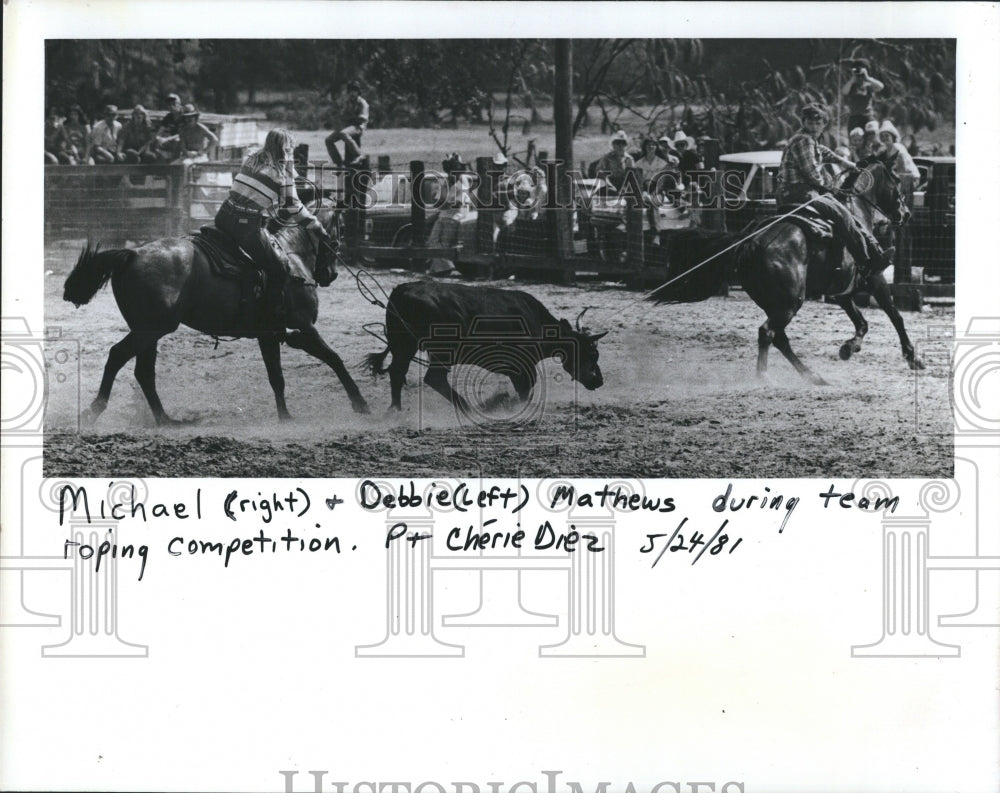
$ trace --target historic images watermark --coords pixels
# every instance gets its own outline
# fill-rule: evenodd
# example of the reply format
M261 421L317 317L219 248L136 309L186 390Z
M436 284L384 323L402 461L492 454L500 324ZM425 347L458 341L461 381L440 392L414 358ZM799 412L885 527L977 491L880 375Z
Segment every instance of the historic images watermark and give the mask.
M330 772L325 770L308 770L312 783L312 791L305 785L296 788L296 778L300 772L293 770L280 770L285 793L392 793L563 793L581 793L592 790L596 793L723 793L745 793L744 783L740 781L665 781L635 783L629 780L625 782L561 780L564 771L540 770L543 781L524 780L512 782L489 781L482 784L471 781L452 781L442 782L429 780L416 783L397 781L367 781L349 782L326 779Z

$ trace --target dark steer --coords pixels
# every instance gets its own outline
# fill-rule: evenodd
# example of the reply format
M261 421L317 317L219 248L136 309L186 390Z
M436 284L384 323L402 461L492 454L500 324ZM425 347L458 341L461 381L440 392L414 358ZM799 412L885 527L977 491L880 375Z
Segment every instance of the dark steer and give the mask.
M469 403L452 389L447 376L452 364L473 365L509 377L519 398L524 401L529 398L537 380L536 364L552 356L559 359L565 371L589 390L601 387L603 379L598 363L597 341L607 333L590 334L578 327L574 329L567 320L557 320L535 297L522 291L421 281L402 284L393 290L386 309L386 335L388 346L384 351L367 355L363 364L374 374L390 373L392 408L401 409L401 392L411 360L421 347L430 360L424 382L465 412ZM392 353L392 362L384 368L385 358Z

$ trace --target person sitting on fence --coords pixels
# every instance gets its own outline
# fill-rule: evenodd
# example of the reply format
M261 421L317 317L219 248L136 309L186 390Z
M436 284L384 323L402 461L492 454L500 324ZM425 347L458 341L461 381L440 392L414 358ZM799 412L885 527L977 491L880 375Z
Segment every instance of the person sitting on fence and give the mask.
M69 142L69 152L77 165L85 163L89 148L91 128L81 107L75 104L69 109L67 118L62 125Z
M492 235L493 251L500 254L504 249L507 241L506 236L516 221L518 214L518 208L512 204L508 188L509 182L507 171L509 162L504 152L498 152L493 158L490 171L493 180L492 185L494 204L501 208L495 209L480 209L479 212L488 211L492 219Z
M123 126L117 119L118 109L116 105L110 104L105 106L102 120L96 123L91 131L89 156L87 161L97 164L104 164L120 162L123 158L119 150L119 140Z
M147 111L138 103L133 109L129 120L124 124L120 141L122 155L126 163L134 164L155 162L157 158L151 149L155 139L155 131L149 119Z
M215 134L199 121L199 114L194 105L189 103L183 106L182 113L182 122L177 137L179 144L180 155L173 164L189 164L208 160L207 146L217 144L219 139ZM171 139L164 139L164 143L169 143Z
M347 85L347 95L338 122L345 124L343 128L332 133L324 140L331 161L337 166L350 165L361 156L361 139L369 121L369 103L360 95L361 87L357 81L352 80ZM337 141L343 141L344 153L343 158L336 146ZM327 93L332 93L332 89Z
M894 248L883 250L873 235L860 224L846 207L830 193L832 182L822 167L824 162L838 162L849 169L856 170L857 166L819 143L818 139L829 118L825 108L817 104L809 104L802 109L802 128L792 136L783 154L778 172L777 201L779 207L809 203L823 217L831 221L838 237L844 244L861 270L868 273L879 271L888 265Z
M651 138L647 138L642 141L641 157L636 160L635 167L639 170L643 188L643 197L646 204L650 227L653 233L652 245L660 245L660 224L659 207L671 192L676 192L678 179L664 179L670 165L657 155L657 141Z
M156 133L156 138L150 150L156 155L158 160L165 161L172 161L178 158L181 152L179 135L183 120L182 104L180 98L177 94L172 93L167 95L166 100L168 111L161 120Z
M294 143L288 130L277 128L268 132L264 146L245 159L233 181L233 186L215 218L215 225L249 253L253 259L268 274L265 300L266 310L273 321L283 323L283 291L288 272L288 263L265 225L266 216L276 214L280 221L300 224L316 224L324 236L328 236L313 214L301 203L296 190L293 165Z
M635 166L635 161L627 152L628 136L624 130L617 130L610 139L611 151L607 153L598 161L596 171L597 176L604 179L617 191L621 191L627 171Z
M45 164L75 164L75 159L72 154L70 141L58 113L53 110L47 116L44 129L44 156Z

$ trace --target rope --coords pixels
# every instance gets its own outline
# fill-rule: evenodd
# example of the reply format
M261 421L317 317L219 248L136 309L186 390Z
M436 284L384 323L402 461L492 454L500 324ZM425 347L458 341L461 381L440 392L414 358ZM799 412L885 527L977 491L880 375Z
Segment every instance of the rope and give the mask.
M658 286L642 294L636 298L636 302L643 300L659 290L687 276L694 271L727 252L737 247L753 237L764 232L779 222L793 215L800 210L822 197L818 195L796 206L791 210L783 215L777 216L765 225L755 230L744 237L738 239L728 246L705 259L681 274Z

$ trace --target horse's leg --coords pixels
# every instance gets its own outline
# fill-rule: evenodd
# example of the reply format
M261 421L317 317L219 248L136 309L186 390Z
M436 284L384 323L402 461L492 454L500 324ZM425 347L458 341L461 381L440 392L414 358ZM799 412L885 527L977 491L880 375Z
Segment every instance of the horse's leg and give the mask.
M815 385L827 385L828 383L821 377L812 372L798 357L792 350L785 329L794 314L787 316L770 316L768 323L770 327L771 336L774 346L778 349L800 374Z
M344 387L350 399L354 411L358 413L368 413L369 409L357 386L339 355L331 349L319 334L315 327L311 325L306 328L289 333L284 340L291 346L300 349L322 361L332 368Z
M766 376L768 357L768 351L773 339L774 334L770 327L769 319L760 326L758 333L758 347L757 374L760 379Z
M843 344L839 351L839 355L842 360L848 360L854 352L860 352L862 340L868 331L868 325L863 316L850 295L842 295L834 298L838 305L847 313L855 327L855 334L853 338Z
M113 346L109 352L98 394L91 404L90 409L90 421L96 420L106 408L114 381L121 368L144 348L150 345L148 334L131 331L122 340ZM154 348L159 338L158 336L152 340Z
M903 319L894 304L889 286L884 277L881 273L875 273L870 279L872 293L879 305L890 319L896 330L900 340L903 355L911 370L921 370L925 368L923 363L915 356L915 350L907 335Z
M284 393L285 385L280 358L280 341L278 335L265 333L258 336L258 343L267 372L269 381L275 396L279 420L289 420L291 417L287 409Z
M179 425L184 423L168 416L164 410L155 387L155 366L157 355L157 341L139 351L136 357L135 376L150 406L158 426L167 425Z

